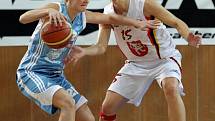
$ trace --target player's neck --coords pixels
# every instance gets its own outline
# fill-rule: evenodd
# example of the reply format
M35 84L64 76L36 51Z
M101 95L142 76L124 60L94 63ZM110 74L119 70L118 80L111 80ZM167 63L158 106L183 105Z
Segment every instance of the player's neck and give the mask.
M112 0L114 9L114 11L118 14L122 15L126 15L128 11L129 3L130 0Z
M76 16L78 12L79 14L79 11L77 11L68 6L67 8L68 14L71 20L75 20L74 19Z

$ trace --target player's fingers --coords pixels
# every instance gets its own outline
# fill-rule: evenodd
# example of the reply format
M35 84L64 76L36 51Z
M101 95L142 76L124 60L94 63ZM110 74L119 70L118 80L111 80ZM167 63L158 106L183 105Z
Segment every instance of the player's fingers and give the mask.
M200 39L198 42L199 46L200 45L202 44L202 40Z
M72 44L68 44L67 43L66 48L68 48L72 49L73 47L73 45Z
M73 64L74 65L76 65L78 61L78 59L74 59Z
M154 28L157 28L162 24L159 22L153 22L155 23L150 23L148 24Z
M154 25L148 24L147 23L147 28L156 29L159 27Z
M201 37L200 36L196 36L195 34L194 38L193 38L196 44L196 45L200 45L201 43Z
M69 58L67 56L64 60L64 64L68 64L69 62Z
M145 27L140 29L143 31L148 31L150 29Z
M144 31L149 31L149 28L145 28Z
M62 20L60 16L55 17L57 18L57 24L58 22L61 27L62 25Z
M202 44L201 40L200 39L197 43L198 46Z
M51 16L49 16L49 23L53 23L53 17Z
M152 25L151 27L152 29L156 29L160 26L158 25Z
M76 65L77 62L76 59L72 58L73 59L70 59L68 63L71 63L73 66Z
M157 20L148 20L147 23L151 25L160 25L161 23L161 21Z
M72 65L75 66L77 63L79 59L78 58L74 58L72 61Z
M56 18L54 18L53 17L52 22L55 26L57 26L57 22Z
M51 18L51 23L54 23L55 26L57 26L57 19L55 15L53 15L49 18Z
M148 28L150 28L154 29L158 28L159 25L160 27L160 23L154 23L155 20L150 20L146 22L147 29Z
M147 22L144 28L151 28L152 26L148 23Z
M155 19L154 24L160 25L161 23L161 21L160 20L156 20Z
M198 44L202 44L202 40L200 36L198 36Z
M161 23L156 23L152 24L152 25L157 27L161 25Z
M64 15L59 16L61 17L62 22L66 22L66 19Z
M78 48L78 46L72 45L72 47L70 48L74 49Z
M73 63L75 59L76 58L71 57L70 59L69 57L69 63Z
M66 64L70 63L71 60L72 62L73 58L71 51L65 58L64 61L65 65Z
M199 48L199 44L200 45L198 41L195 42L195 47L198 48Z

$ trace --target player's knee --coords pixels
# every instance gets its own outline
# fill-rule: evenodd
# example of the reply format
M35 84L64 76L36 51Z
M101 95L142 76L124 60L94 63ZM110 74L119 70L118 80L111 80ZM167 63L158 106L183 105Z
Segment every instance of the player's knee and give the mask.
M102 106L102 112L105 114L115 114L113 105L112 105L108 103L103 103Z
M173 98L179 94L178 86L176 85L166 85L162 87L164 88L163 89L166 97L168 97Z
M62 110L71 110L75 109L75 102L73 98L72 99L71 95L67 94L69 93L67 92L63 89L58 90L54 95L53 98L52 102L53 100L53 105Z
M75 110L75 103L74 99L69 96L64 97L63 99L61 99L59 108L62 110L68 111L73 110Z

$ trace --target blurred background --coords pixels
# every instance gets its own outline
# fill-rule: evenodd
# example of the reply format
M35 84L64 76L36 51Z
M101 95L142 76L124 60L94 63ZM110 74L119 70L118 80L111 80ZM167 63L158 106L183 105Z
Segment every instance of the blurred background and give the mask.
M203 45L198 49L188 46L185 40L179 35L175 29L169 27L168 29L182 54L183 58L182 62L183 74L183 80L186 96L183 97L187 112L187 121L215 121L215 66L214 62L215 58L215 24L214 20L215 16L215 0L159 0L160 3L167 9L175 15L187 23L195 34L202 36L203 40ZM1 121L57 121L59 113L53 116L50 116L37 107L37 106L21 94L17 87L15 78L16 74L16 69L27 48L28 41L37 23L37 22L29 24L23 25L19 23L19 16L26 11L32 9L39 7L44 4L49 2L58 1L56 0L0 0L0 73L1 77L0 94L0 113ZM85 57L74 66L70 65L66 66L66 75L79 92L85 96L89 100L88 104L96 118L98 121L98 114L107 88L122 65L124 64L125 58L119 49L116 45L114 36L112 34L107 52L103 55L91 57ZM167 121L167 107L162 90L158 87L157 83L153 83L143 100L143 101L140 107L136 108L132 105L127 105L119 111L118 121ZM83 31L77 41L77 45L84 47L97 43L96 41L98 30L98 25L92 24L87 24L87 28ZM88 9L92 11L103 12L103 7L108 4L111 0L91 0Z

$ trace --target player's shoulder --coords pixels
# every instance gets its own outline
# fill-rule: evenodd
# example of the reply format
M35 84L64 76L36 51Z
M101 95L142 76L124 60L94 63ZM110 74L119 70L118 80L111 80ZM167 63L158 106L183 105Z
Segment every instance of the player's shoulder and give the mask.
M104 9L104 14L107 14L114 13L114 10L112 2L111 3L105 6Z
M41 8L52 8L58 10L59 10L59 9L61 5L61 3L59 2L51 2L49 3L48 3L42 6Z

